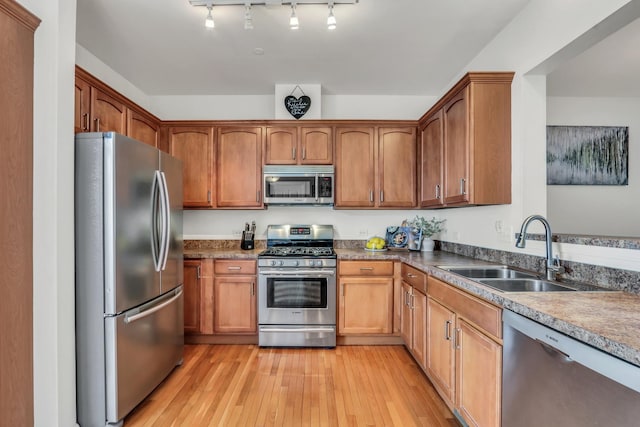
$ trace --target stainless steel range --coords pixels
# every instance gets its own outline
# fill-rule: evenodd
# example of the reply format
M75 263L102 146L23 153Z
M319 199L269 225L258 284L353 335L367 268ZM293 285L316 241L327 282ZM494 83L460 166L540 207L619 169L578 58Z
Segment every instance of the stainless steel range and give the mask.
M269 225L267 229L267 249L258 256L258 306L259 346L314 347L336 347L336 254L333 248L333 225Z

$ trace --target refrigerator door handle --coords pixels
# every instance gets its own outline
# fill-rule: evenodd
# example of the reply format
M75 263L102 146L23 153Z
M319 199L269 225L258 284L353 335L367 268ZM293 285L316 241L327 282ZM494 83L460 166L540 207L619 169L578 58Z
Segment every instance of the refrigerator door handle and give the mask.
M165 270L169 252L171 229L171 221L170 219L171 211L168 187L165 174L164 172L160 172L161 186L161 197L163 217L163 231L161 243L161 249L160 266L161 270Z
M152 308L138 313L134 315L128 316L125 317L124 322L128 324L149 316L154 313L158 311L171 304L181 297L184 291L180 288L180 289L173 297L166 301Z
M161 196L161 192L160 188L161 184L160 172L156 170L154 176L151 191L152 207L151 216L152 214L151 229L151 242L152 254L155 272L161 271L161 254L162 248L160 242L160 237L158 236L159 226L158 222L159 218L159 214L158 210Z

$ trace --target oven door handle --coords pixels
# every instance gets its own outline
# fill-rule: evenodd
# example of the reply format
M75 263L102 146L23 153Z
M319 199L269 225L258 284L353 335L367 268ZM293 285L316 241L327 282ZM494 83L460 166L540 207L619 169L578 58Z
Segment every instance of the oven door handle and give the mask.
M288 333L311 332L326 332L331 333L335 332L335 328L331 327L319 327L297 328L279 328L261 327L259 332L267 332Z
M278 272L266 271L260 271L259 275L263 276L278 277L298 277L302 275L306 277L324 277L335 276L335 272L333 271L304 270L293 270L295 271L288 272L276 271Z

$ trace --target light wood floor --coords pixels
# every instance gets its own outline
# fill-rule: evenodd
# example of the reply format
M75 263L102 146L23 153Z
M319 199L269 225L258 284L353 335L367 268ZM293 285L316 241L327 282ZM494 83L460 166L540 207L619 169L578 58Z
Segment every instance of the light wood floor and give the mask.
M402 346L340 346L334 349L305 349L259 348L254 345L186 345L183 366L179 367L144 401L125 420L125 427L160 426L430 426L458 426L452 414L439 397L428 380Z

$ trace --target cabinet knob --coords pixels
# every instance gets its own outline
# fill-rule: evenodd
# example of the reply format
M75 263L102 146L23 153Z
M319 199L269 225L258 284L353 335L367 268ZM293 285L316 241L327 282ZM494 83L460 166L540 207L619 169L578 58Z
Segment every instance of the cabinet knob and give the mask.
M460 181L460 193L461 195L465 195L466 193L466 180L465 178L461 178Z
M296 149L295 145L292 149L292 159L295 160L296 158Z
M440 184L437 184L435 187L435 197L436 199L440 199Z

